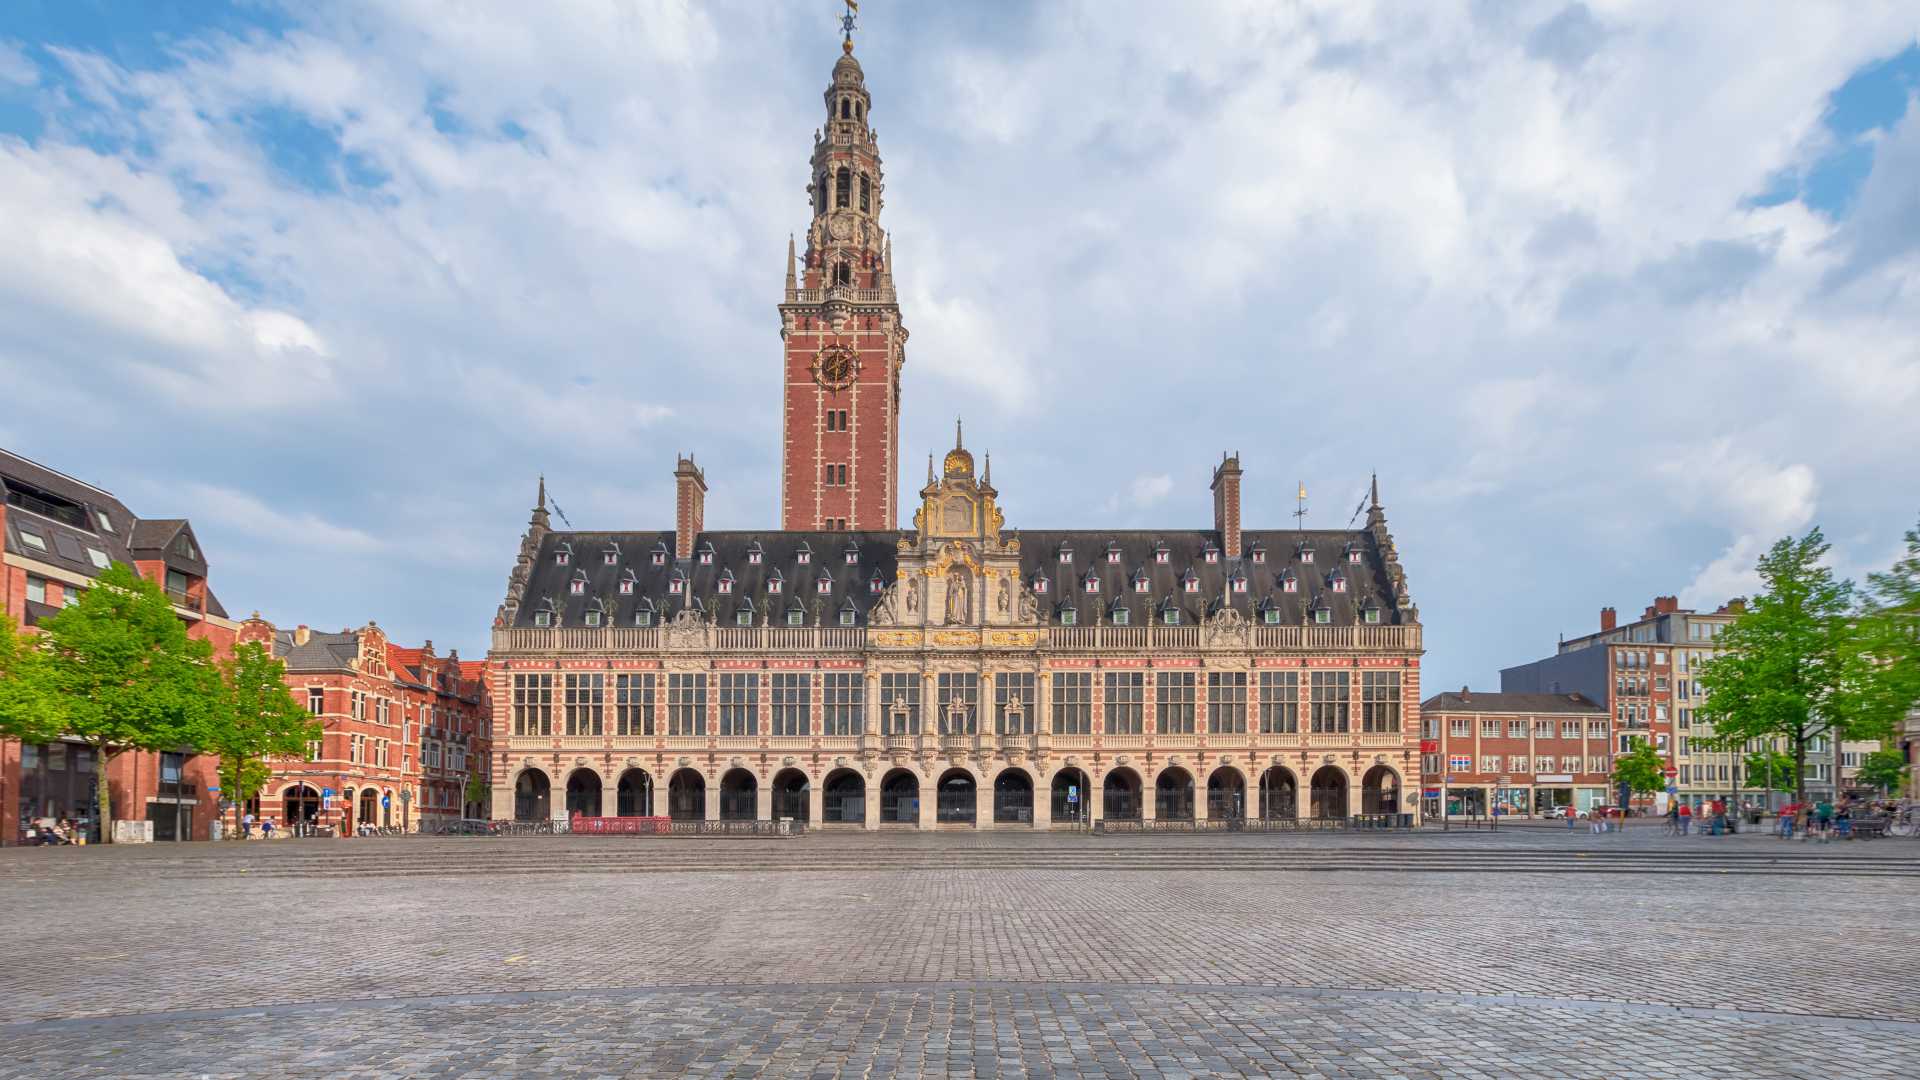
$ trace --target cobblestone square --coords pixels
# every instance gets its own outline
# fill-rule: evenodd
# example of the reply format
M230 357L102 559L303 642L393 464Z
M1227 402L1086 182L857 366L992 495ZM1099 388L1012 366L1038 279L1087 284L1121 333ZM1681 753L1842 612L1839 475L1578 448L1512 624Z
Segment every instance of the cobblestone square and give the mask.
M1920 1005L1909 991L1920 956L1920 861L1896 842L1818 848L1749 838L1723 844L1521 830L1494 836L1313 837L813 836L784 841L587 838L329 841L0 852L0 899L23 928L0 946L0 1077L573 1076L846 1076L1803 1077L1909 1075L1920 1046Z

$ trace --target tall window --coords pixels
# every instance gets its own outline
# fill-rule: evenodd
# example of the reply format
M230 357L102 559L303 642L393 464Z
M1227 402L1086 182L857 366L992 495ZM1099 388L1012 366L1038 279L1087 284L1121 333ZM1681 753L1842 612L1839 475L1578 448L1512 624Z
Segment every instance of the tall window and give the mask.
M883 673L881 677L881 705L884 733L892 735L911 734L918 730L921 708L921 677L914 673Z
M366 717L366 701L365 694L360 691L353 691L351 696L352 718L357 721L364 721Z
M851 171L844 166L837 170L836 178L835 204L837 208L849 208L851 199Z
M602 734L602 714L604 702L604 676L600 673L569 673L564 676L565 710L565 734L572 736L590 736Z
M307 692L307 711L312 715L318 716L323 714L325 710L325 692L323 687L308 687Z
M1034 712L1036 707L1035 692L1036 676L1030 672L1006 672L995 675L995 724L997 733L1017 736L1033 734L1036 727Z
M757 735L757 706L759 679L758 673L735 673L721 673L719 683L720 735L737 737Z
M1244 734L1246 730L1246 711L1247 677L1245 672L1208 672L1208 729L1210 734Z
M978 733L979 674L971 672L939 673L937 680L937 720L941 734L970 735Z
M864 212L870 210L870 178L863 173L859 180L859 209Z
M1311 731L1315 733L1343 733L1349 730L1348 714L1350 691L1349 673L1345 671L1316 671L1311 674Z
M1260 714L1260 731L1266 734L1293 734L1299 732L1299 673L1295 671L1262 671L1259 676Z
M1399 673L1394 671L1361 671L1361 731L1371 733L1385 733L1399 731L1401 722L1400 683ZM1550 721L1546 732L1551 733Z
M1105 732L1111 735L1138 735L1143 733L1144 701L1144 673L1110 671L1105 673Z
M1090 735L1092 731L1092 700L1093 674L1089 672L1055 672L1052 681L1052 733L1063 735Z
M654 734L653 709L655 702L656 676L652 673L615 675L616 707L616 734L622 736L650 736Z
M823 734L831 736L850 736L858 734L863 729L864 695L864 676L858 672L831 672L822 674L823 718Z
M668 736L697 737L705 734L707 682L705 673L670 673L668 677Z
M776 736L800 737L810 734L809 713L811 690L811 676L807 673L775 673L772 677L772 734Z
M540 673L536 674L517 674L513 675L512 704L514 734L524 736L544 736L552 734L552 674Z
M1162 734L1192 735L1195 731L1195 698L1196 680L1195 673L1161 671L1156 677L1157 730Z

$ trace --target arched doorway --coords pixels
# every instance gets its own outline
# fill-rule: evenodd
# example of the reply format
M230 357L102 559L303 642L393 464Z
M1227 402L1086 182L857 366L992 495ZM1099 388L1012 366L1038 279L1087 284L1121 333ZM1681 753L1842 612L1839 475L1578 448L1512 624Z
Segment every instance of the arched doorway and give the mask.
M853 824L865 823L865 781L857 771L843 768L832 773L827 777L823 787L822 814L822 823Z
M1298 801L1297 782L1291 771L1282 767L1273 766L1263 772L1260 783L1260 817L1269 820L1292 820L1298 818Z
M544 773L536 769L526 769L515 781L515 820L526 822L550 820L550 782Z
M704 821L706 808L706 789L705 778L695 769L683 768L673 773L669 783L669 817L675 821Z
M1051 820L1056 823L1084 821L1090 816L1090 789L1086 775L1081 769L1069 767L1057 771L1051 780Z
M1394 814L1400 812L1399 778L1388 766L1381 764L1373 767L1364 775L1362 789L1362 812L1369 814Z
M601 814L602 782L597 772L587 768L577 768L568 775L566 793L566 810L569 818L576 814L596 818Z
M884 823L905 824L917 824L919 820L920 786L918 777L907 769L896 769L885 777L882 784L880 821Z
M750 821L755 819L757 808L757 781L751 772L743 768L730 769L723 777L720 786L719 818L728 821Z
M321 809L319 795L313 788L305 785L295 785L284 790L281 796L283 815L282 824L289 828L310 824L317 821Z
M1194 817L1194 783L1191 774L1179 766L1163 769L1156 779L1155 792L1156 819L1171 821L1191 821Z
M943 824L976 824L977 808L977 786L972 774L963 769L953 768L942 775L937 786L937 804L936 821Z
M379 824L379 794L377 790L369 787L361 790L358 797L358 809L356 815L357 824L370 827Z
M395 799L391 791L383 792L380 800L381 816L381 825L388 827L393 826L393 816Z
M1209 819L1220 820L1237 820L1246 817L1245 781L1237 768L1223 767L1215 769L1208 779L1207 802Z
M637 768L629 768L622 772L617 785L617 814L621 817L643 817L652 815L653 789L652 777L645 770Z
M810 780L804 772L798 769L788 768L775 776L772 788L772 818L777 819L792 819L807 823L810 819Z
M1122 821L1139 820L1141 816L1141 783L1136 773L1127 768L1117 768L1107 774L1103 783L1103 818Z
M1321 768L1313 774L1311 782L1311 816L1316 819L1343 819L1349 816L1348 803L1348 788L1346 775L1336 767L1329 765Z
M994 823L1031 824L1033 819L1033 782L1024 770L1016 768L1006 768L997 775L994 782Z

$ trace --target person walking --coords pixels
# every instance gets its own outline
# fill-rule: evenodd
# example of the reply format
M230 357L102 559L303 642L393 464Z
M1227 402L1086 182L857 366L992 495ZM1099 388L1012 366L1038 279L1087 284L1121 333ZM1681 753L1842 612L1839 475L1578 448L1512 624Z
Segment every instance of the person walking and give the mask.
M1689 835L1692 813L1690 804L1681 801L1678 808L1678 821L1680 835L1684 836Z
M1833 815L1833 807L1831 803L1822 800L1817 806L1815 810L1819 842L1824 843L1830 839L1830 833Z
M241 821L241 836L243 840L251 838L253 826L255 822L255 815L249 811L243 814Z
M270 841L273 837L273 833L275 827L273 817L267 816L261 820L261 826L263 839Z

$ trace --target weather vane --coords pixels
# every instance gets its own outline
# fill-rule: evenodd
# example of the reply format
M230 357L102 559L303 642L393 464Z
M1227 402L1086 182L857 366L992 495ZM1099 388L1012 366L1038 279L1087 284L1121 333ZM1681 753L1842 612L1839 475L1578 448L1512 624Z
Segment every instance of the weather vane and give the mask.
M852 34L856 27L856 18L858 11L858 0L845 0L846 11L841 20L844 37L843 44L843 51L850 56L853 50Z
M1297 510L1291 513L1296 517L1296 530L1303 529L1304 521L1307 510L1305 503L1307 492L1303 481L1298 485Z

